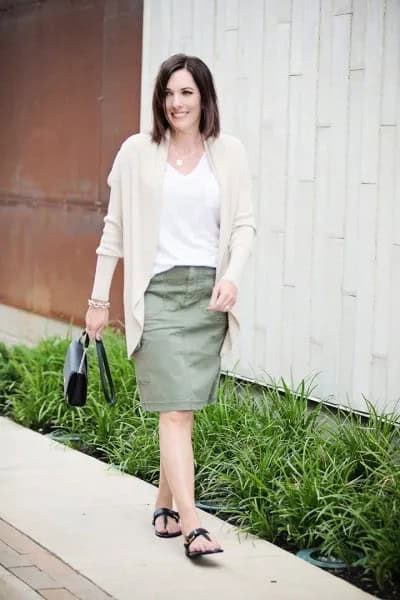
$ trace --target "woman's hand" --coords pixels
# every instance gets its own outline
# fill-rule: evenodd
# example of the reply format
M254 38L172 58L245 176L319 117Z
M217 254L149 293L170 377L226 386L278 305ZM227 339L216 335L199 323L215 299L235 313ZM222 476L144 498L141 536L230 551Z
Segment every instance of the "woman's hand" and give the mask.
M86 330L88 333L90 339L100 339L103 330L106 326L108 324L109 312L108 308L97 308L89 307L87 311L85 320L86 324Z
M233 307L236 302L237 296L237 288L235 284L229 280L225 279L222 279L214 286L210 302L208 309L210 310L225 311L229 311Z

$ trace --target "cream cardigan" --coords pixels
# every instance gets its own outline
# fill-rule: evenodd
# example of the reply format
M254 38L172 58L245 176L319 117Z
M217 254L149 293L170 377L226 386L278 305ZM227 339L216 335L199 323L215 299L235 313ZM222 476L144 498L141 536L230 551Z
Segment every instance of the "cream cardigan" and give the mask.
M123 292L126 341L128 357L133 355L142 335L144 320L144 293L150 281L158 243L161 192L166 165L169 140L169 131L166 140L159 145L152 142L149 134L136 134L125 140L117 154L107 181L111 189L107 214L104 218L104 227L99 246L96 251L98 255L92 297L107 300L113 275L119 258L124 258L124 288ZM241 142L233 136L222 134L216 138L210 138L204 142L205 151L219 183L221 198L221 213L218 260L216 270L216 280L227 279L239 286L240 276L251 249L256 230L251 199L251 178L245 151ZM235 306L228 312L228 330L220 354L228 354L237 342L240 327Z

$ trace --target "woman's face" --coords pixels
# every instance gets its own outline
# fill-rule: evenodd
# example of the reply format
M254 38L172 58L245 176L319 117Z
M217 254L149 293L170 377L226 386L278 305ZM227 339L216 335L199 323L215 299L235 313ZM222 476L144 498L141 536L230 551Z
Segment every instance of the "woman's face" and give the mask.
M172 129L184 133L198 133L201 113L201 98L199 90L190 72L185 69L181 69L174 72L169 79L165 93L165 109L166 117Z

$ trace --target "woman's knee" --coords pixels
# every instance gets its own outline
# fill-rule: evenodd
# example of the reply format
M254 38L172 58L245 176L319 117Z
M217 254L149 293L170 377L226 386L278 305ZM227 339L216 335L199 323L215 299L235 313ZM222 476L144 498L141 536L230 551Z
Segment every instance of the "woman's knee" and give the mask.
M160 412L159 421L161 426L165 424L177 425L187 425L192 423L193 417L193 411L187 410L177 410L171 411Z

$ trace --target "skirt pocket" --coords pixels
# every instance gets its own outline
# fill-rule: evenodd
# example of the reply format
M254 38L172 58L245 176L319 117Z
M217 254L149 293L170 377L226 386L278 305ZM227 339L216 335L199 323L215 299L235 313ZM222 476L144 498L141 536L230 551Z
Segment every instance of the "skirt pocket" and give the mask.
M145 292L144 299L144 306L145 320L153 319L159 316L162 312L164 308L165 295L161 287L157 286L153 286Z

